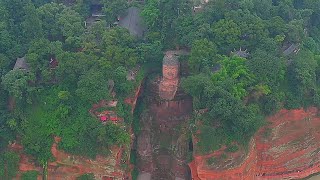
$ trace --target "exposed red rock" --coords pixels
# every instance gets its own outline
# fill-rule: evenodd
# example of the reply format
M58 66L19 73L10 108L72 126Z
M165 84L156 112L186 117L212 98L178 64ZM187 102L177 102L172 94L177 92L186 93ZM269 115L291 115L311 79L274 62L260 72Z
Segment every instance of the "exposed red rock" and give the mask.
M94 159L87 158L70 154L58 149L57 145L61 138L55 137L55 142L52 146L51 151L55 161L48 164L48 180L74 180L78 177L84 174L89 173L93 173L96 179L106 180L113 179L132 179L130 172L125 172L121 166L124 162L121 162L122 156L123 148L117 147L112 147L111 152L107 157L103 156L98 156ZM19 172L16 179L20 179L21 174L26 171L35 170L42 174L44 168L37 164L36 165L34 158L23 153L23 148L19 143L15 143L10 145L10 149L14 150L20 154ZM115 101L109 101L102 100L98 104L94 104L92 108L89 112L93 115L96 116L100 113L96 111L101 107L114 107ZM132 97L126 99L125 102L129 104L132 108L132 113L135 107L136 102L140 92L141 83ZM134 138L132 130L130 128L131 140L131 147ZM129 171L133 169L132 165L127 161L129 167ZM39 175L38 180L42 179L42 175Z
M122 179L126 177L126 173L122 169L120 166L122 153L123 148L115 147L111 148L111 154L106 157L98 156L94 159L90 159L79 156L72 155L65 152L57 149L57 143L61 140L57 136L53 145L51 149L52 154L56 161L48 163L48 179L65 180L73 180L82 175L88 173L93 173L97 179L108 179L106 178ZM22 145L17 144L12 144L10 148L20 153L20 158L19 169L20 173L17 176L19 180L20 174L26 171L35 170L41 173L43 172L43 168L37 164L35 162L33 158L24 154ZM38 178L41 179L41 174Z
M269 124L263 127L259 130L251 141L248 153L243 150L233 153L227 153L223 151L225 147L211 154L202 156L194 155L194 160L189 165L191 169L192 175L195 180L228 179L232 179L236 180L241 179L247 180L264 179L296 179L303 178L320 171L320 117L318 117L318 110L315 108L310 108L307 110L300 109L296 110L283 110L268 119ZM209 165L208 160L214 157L214 163ZM227 155L222 159L222 153Z
M141 81L138 87L137 87L133 96L129 97L124 100L125 103L131 106L131 113L133 114L139 95L142 93L142 83Z

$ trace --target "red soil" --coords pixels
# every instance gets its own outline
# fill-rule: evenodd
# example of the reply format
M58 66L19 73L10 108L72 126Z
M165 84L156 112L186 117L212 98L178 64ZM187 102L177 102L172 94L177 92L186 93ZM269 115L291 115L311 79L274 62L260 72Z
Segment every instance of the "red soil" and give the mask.
M296 110L283 110L268 119L269 124L261 128L256 134L250 143L249 153L245 153L244 149L234 153L225 153L223 148L211 154L203 156L194 155L194 161L189 164L191 169L192 175L195 180L227 179L236 180L241 179L245 180L266 179L296 179L303 178L320 171L320 117L317 117L318 111L316 108L310 108L307 110L300 109ZM215 158L214 164L208 165L208 160L213 157ZM222 152L227 154L226 158L221 158Z

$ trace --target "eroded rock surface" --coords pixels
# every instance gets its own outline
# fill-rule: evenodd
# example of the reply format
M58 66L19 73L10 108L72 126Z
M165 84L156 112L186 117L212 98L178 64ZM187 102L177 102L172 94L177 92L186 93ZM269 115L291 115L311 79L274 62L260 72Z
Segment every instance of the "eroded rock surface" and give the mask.
M49 180L73 180L82 175L88 173L94 173L96 180L105 180L109 179L122 180L126 175L120 166L121 160L122 149L117 147L112 148L109 157L102 156L98 156L94 159L90 159L66 153L63 151L57 149L57 143L61 140L56 137L55 142L52 146L51 151L56 161L48 163L48 176L47 176ZM16 144L12 144L10 148L20 153L20 157L19 170L21 173L26 171L35 170L39 172L40 174L38 179L41 179L42 175L43 169L40 165L36 164L33 158L22 153L23 149L22 145ZM20 172L17 178L20 179Z
M189 164L191 169L194 180L203 180L220 179L218 180L232 179L236 180L241 179L247 180L270 179L296 179L303 178L320 171L320 117L318 117L318 111L315 107L307 110L300 109L298 110L282 110L272 117L268 118L269 124L258 131L251 142L248 153L244 149L234 153L227 153L227 156L222 157L225 147L211 154L203 156L195 155L193 162ZM208 163L208 159L213 159L213 163Z

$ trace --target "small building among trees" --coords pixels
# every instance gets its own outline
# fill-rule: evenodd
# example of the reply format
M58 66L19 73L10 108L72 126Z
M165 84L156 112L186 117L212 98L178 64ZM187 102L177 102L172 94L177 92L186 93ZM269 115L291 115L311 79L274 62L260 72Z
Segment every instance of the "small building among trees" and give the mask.
M27 63L25 56L21 58L17 58L16 62L13 69L16 70L18 69L23 70L29 71L30 69L29 65Z

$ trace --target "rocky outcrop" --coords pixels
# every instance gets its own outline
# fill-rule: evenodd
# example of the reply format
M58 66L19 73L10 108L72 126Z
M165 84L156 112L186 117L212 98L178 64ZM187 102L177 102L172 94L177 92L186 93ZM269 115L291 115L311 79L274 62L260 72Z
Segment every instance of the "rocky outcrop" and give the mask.
M48 163L48 173L47 177L50 179L65 180L73 180L82 175L88 173L93 173L96 179L100 180L104 180L110 178L121 180L126 176L126 172L124 172L120 166L122 153L123 149L118 147L111 148L110 153L107 157L103 156L98 156L94 159L89 159L84 157L72 155L61 150L58 150L57 145L61 138L56 137L51 149L52 154L55 159L55 161ZM20 154L20 158L18 180L20 175L20 174L26 171L35 170L40 173L39 178L40 180L42 176L43 168L35 163L34 159L30 156L25 155L23 152L23 147L16 143L10 146L11 149L14 150Z
M268 179L296 179L303 178L320 171L320 117L318 117L318 110L315 108L310 108L307 110L300 109L296 110L283 110L268 119L269 123L258 131L250 143L249 150L240 150L234 153L225 152L225 147L211 154L202 156L194 155L194 160L189 165L191 169L193 178L196 180L226 179L231 180L245 179L245 180Z

